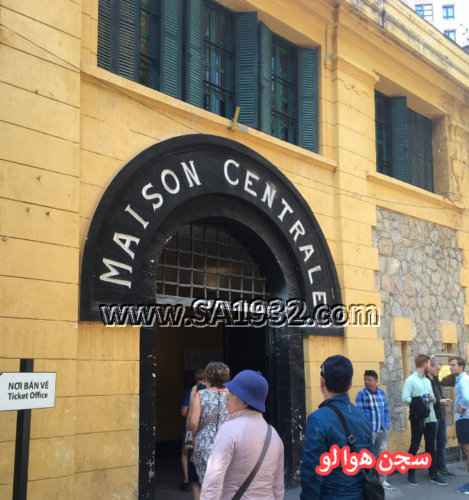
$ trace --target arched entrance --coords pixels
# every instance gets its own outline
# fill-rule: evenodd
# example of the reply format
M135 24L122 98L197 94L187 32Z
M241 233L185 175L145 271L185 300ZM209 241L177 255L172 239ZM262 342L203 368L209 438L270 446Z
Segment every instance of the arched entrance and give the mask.
M145 150L126 165L108 187L93 217L83 255L80 316L83 321L100 321L99 307L103 304L145 304L194 297L194 289L202 287L193 281L200 278L193 267L189 284L185 266L175 265L179 280L166 282L161 276L161 255L165 260L165 249L173 237L188 226L210 228L227 233L249 251L251 258L262 270L267 293L272 298L299 298L306 304L307 314L312 315L315 305L340 303L340 291L333 261L323 234L308 205L296 189L277 168L253 151L235 142L213 136L189 135L162 142ZM266 331L268 350L268 374L272 387L270 417L284 442L287 485L297 484L305 419L305 386L303 348L303 335L343 335L337 328L284 326ZM140 463L139 498L154 498L155 395L157 382L154 377L156 357L155 349L158 329L142 327L141 331L140 408ZM205 286L204 293L229 294L244 292L252 298L256 297L254 273L250 275L249 290L231 285L243 275L225 273L210 273L217 279L217 287ZM176 295L169 294L165 293L167 284L176 288ZM228 279L229 287L219 286Z

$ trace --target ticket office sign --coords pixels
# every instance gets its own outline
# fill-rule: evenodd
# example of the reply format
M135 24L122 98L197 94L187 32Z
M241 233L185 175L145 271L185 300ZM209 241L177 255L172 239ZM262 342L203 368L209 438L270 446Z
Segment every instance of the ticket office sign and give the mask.
M0 411L8 411L34 409L51 408L55 406L56 373L18 372L2 372L0 375Z

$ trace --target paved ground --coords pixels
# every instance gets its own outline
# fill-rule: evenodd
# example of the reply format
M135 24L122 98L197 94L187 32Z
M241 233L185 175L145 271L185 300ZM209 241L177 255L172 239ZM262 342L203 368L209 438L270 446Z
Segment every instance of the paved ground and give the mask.
M449 498L460 499L467 498L456 493L455 489L469 482L469 475L467 471L465 462L459 462L448 466L450 470L458 475L458 477L447 480L448 485L445 487L441 487L430 482L426 471L417 471L416 476L418 487L413 487L408 485L406 480L407 476L402 474L394 474L388 478L389 482L398 488L395 492L386 491L386 500L408 498L412 500L446 500ZM179 461L174 460L157 461L157 468L156 473L159 486L156 495L156 500L193 500L192 493L188 493L182 492L178 489L181 481L182 475L180 474ZM300 488L292 490L287 490L283 500L299 500L300 492Z
M414 500L440 500L452 498L459 499L467 498L467 497L456 493L455 489L469 482L469 474L467 473L466 462L460 462L447 466L450 470L459 476L452 479L448 479L446 487L436 485L430 482L426 470L417 471L416 476L418 487L413 487L407 484L407 475L403 474L394 474L388 477L388 481L399 489L395 491L386 491L385 496L387 500L407 498ZM299 500L300 488L293 490L288 490L284 496L284 500Z

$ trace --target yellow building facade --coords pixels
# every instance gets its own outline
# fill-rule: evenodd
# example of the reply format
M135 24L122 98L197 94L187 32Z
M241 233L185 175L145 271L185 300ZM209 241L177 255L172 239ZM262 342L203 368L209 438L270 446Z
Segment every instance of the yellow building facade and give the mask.
M157 444L179 440L183 423L177 418L183 391L183 349L224 349L224 334L220 329L170 330L149 337L153 349L143 346L144 333L134 327L109 328L83 315L91 281L100 275L84 276L85 243L93 238L90 227L113 181L122 178L131 161L150 161L153 146L161 153L186 135L195 156L187 156L186 191L197 183L188 161L197 157L197 133L204 145L208 136L218 136L220 151L236 152L236 143L260 170L262 161L278 190L289 190L312 212L334 263L342 304L375 304L382 310L381 327L345 326L342 335L301 335L301 361L289 375L288 407L301 398L304 417L323 401L319 386L320 365L329 355L342 354L352 359L355 373L352 397L362 388L362 374L367 368L378 371L392 408L390 450L407 451L409 440L405 410L399 398L404 377L413 369L412 359L418 354L457 353L466 357L469 306L464 291L469 284L469 84L469 56L398 0L221 0L219 4L235 12L257 12L258 21L296 47L317 49L317 153L251 128L228 119L98 67L98 0L27 2L0 0L0 372L18 372L20 359L34 358L34 371L57 372L56 407L32 412L28 498L67 499L147 498L155 486L153 444L146 442L142 405L156 397L156 438ZM377 171L376 95L405 96L410 110L431 121L434 193ZM16 412L1 412L0 417L0 498L11 498L14 463ZM303 421L292 420L293 432L283 422L289 457L288 484L297 484ZM249 195L258 174L238 177L230 170L232 182L240 181ZM302 238L305 228L292 219L284 234ZM456 446L454 426L449 428L449 446ZM259 204L267 181L257 189ZM144 467L141 462L150 455L153 461ZM164 194L171 201L172 183ZM119 191L109 204L118 203ZM282 414L280 398L276 410Z

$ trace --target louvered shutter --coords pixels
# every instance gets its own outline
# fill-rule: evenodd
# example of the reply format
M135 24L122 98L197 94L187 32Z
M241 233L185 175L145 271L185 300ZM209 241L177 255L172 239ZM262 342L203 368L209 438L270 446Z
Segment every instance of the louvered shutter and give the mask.
M136 64L136 0L120 0L119 23L118 50L118 64L117 73L122 76L131 80L135 80L136 76L135 72Z
M259 116L259 130L269 135L272 135L272 32L261 22L259 28Z
M433 155L432 132L432 124L431 120L423 116L423 126L424 148L424 189L434 193L434 184L433 161Z
M187 0L187 14L186 19L188 20L186 34L186 65L185 100L190 103L198 107L203 107L203 50L204 46L203 35L203 0Z
M257 12L236 13L236 31L235 35L236 45L235 49L236 65L235 71L236 77L235 105L240 107L240 111L239 122L247 126L254 128L258 128L258 90L259 86L258 79L258 27Z
M97 58L98 66L109 71L113 71L111 56L111 24L112 10L111 0L99 0L98 17L98 37Z
M409 182L408 153L407 115L407 97L392 97L390 100L392 128L392 145L393 167L392 176L395 178L405 182Z
M160 91L175 98L181 99L182 91L182 9L180 0L161 0L161 46L160 83ZM189 17L189 26L193 21Z
M409 152L410 180L411 184L426 190L433 192L433 171L432 150L431 127L431 120L408 108Z
M298 79L298 124L299 128L298 141L298 145L312 152L317 152L318 148L318 123L317 100L318 77L317 64L317 49L310 49L298 48L298 70L299 74Z
M409 181L411 185L418 186L419 184L418 173L419 167L417 142L416 121L416 113L409 109L408 112L407 125L408 123L408 135L409 177Z

